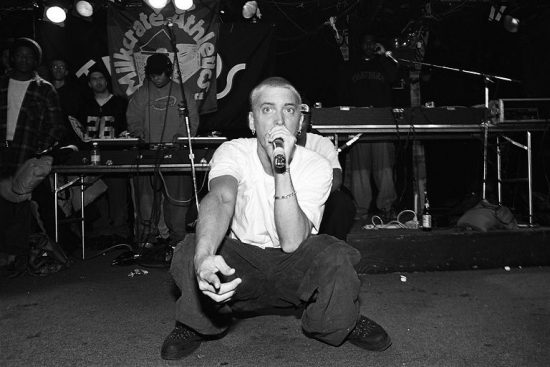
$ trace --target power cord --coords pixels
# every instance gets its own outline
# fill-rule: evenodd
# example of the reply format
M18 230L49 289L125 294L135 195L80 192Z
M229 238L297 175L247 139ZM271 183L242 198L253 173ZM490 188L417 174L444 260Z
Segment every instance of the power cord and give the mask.
M418 219L416 213L412 210L407 209L400 212L397 216L396 220L393 220L385 224L383 220L380 216L376 215L371 218L372 224L367 224L361 227L364 229L401 229L419 229L419 224ZM405 222L401 222L401 217L406 214L412 214L412 219Z

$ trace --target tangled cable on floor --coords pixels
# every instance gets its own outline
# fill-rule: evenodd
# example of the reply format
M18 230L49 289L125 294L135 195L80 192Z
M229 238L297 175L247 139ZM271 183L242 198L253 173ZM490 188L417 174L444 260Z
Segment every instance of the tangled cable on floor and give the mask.
M385 224L383 220L380 216L376 215L371 218L372 224L367 224L361 227L364 229L418 229L419 227L418 219L416 213L412 210L407 209L400 212L397 216L396 220L393 220ZM412 219L405 222L401 222L401 217L406 214L412 214Z

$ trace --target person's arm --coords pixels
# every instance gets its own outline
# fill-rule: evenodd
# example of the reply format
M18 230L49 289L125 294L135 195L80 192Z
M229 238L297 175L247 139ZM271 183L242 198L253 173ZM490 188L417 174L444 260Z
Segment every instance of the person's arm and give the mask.
M331 193L340 189L343 182L341 164L340 166L337 149L332 141L318 133L311 133L307 135L311 137L313 141L311 149L313 150L328 160L331 165L333 169L333 177L331 189Z
M6 200L13 203L19 203L31 199L32 195L31 193L22 194L18 194L13 191L12 187L13 177L7 177L0 179L0 196Z
M275 202L274 207L275 219L275 223L280 242L280 246L284 252L289 253L294 252L305 239L309 237L313 226L311 222L302 210L299 205L292 181L291 173L287 172L283 174L275 174Z
M287 253L294 252L305 239L310 235L313 225L301 208L298 202L295 189L292 182L292 172L288 169L290 160L288 159L296 149L297 141L296 137L284 126L276 126L270 130L269 137L265 136L267 146L271 147L273 141L280 138L284 143L285 157L287 157L287 171L283 173L274 173L275 186L274 213L275 224L282 250ZM271 158L272 163L274 158Z
M342 170L338 168L333 168L333 178L331 190L331 193L335 191L338 191L341 187L343 179L342 176Z
M46 111L42 128L42 132L39 145L39 150L50 148L56 141L60 141L65 136L66 132L63 122L63 114L60 105L59 96L53 87L49 84L44 87L45 94L44 99L46 103Z
M128 128L128 131L132 137L135 137L145 139L145 132L144 128L147 116L146 115L148 106L145 100L141 97L141 87L131 98L128 104L126 112L126 120Z
M115 131L117 138L120 134L120 133L127 130L126 113L126 112L128 108L128 104L127 100L123 97L117 97L118 101L117 102L115 121L116 124Z
M216 254L218 249L224 238L233 216L236 202L238 182L234 177L226 175L214 178L210 182L210 192L202 199L197 226L196 239L196 246L194 260L195 270L199 288L203 293L217 302L225 302L233 296L236 288L241 282L241 278L236 278L229 282L222 283L217 273L227 276L234 274L235 270L226 264L222 256Z

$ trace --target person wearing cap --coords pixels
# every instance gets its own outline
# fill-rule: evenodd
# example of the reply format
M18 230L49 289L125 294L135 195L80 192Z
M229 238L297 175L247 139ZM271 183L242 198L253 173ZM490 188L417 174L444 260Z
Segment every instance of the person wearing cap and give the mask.
M186 89L183 97L181 86L172 80L173 64L166 53L156 53L148 57L145 68L146 77L142 85L131 97L127 111L128 130L131 136L138 137L149 143L158 144L171 143L178 137L187 137L186 119L180 113L182 105L186 106L186 110L189 117L189 128L192 136L196 135L199 123L198 108L192 93ZM170 243L175 243L183 239L186 234L185 222L188 208L192 204L193 192L193 184L190 173L185 174L179 173L163 173L162 181L158 174L138 176L134 182L134 186L137 215L136 226L136 239L140 242L149 242L157 237Z
M41 47L33 40L29 38L17 38L10 48L10 65L12 69L8 75L0 76L0 177L10 177L24 162L38 153L52 147L63 135L63 118L57 93L52 85L37 74L36 70L41 61L42 55ZM25 256L28 251L28 239L31 223L31 206L29 201L13 203L0 198L0 218L2 222L0 233L0 239L5 240L5 252Z
M36 69L41 62L42 54L41 48L34 40L27 38L16 39L10 49L10 63L13 69L9 75L0 77L0 108L8 113L0 113L0 139L3 150L2 158L6 160L2 161L2 168L14 170L26 160L38 152L48 148L61 138L63 134L62 115L58 95L52 85L37 74Z
M82 121L88 129L88 136L95 139L110 139L118 137L127 129L126 118L127 102L125 98L113 94L110 90L110 76L106 68L96 63L88 72L88 85L92 93L85 100ZM95 203L101 214L97 220L92 224L93 228L89 238L94 240L96 247L102 248L118 243L126 243L130 234L128 215L129 200L128 189L128 179L125 177L106 175L102 179L109 188Z
M73 74L71 75L67 61L61 58L55 58L50 62L49 67L50 79L59 96L60 103L65 119L68 116L79 117L82 112L84 95L83 91L77 83ZM71 126L67 119L66 121L68 129Z

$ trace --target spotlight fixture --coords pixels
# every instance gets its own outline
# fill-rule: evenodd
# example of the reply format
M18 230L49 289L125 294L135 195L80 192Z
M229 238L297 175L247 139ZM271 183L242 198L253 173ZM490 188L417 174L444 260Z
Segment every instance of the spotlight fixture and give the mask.
M93 15L94 9L93 5L90 1L78 0L76 0L74 5L74 9L78 15L84 18L89 18Z
M186 11L192 8L193 6L193 0L144 0L145 3L153 9L153 10L158 11L162 10L170 1L172 1L176 10L182 11Z
M489 22L501 22L505 30L512 33L517 33L519 26L520 22L518 18L514 14L518 11L518 7L510 7L506 5L494 6L496 5L491 5L489 16L488 18Z
M175 8L182 11L190 10L193 5L193 0L173 0Z
M505 29L509 32L513 33L517 33L518 31L519 26L520 22L519 19L511 15L505 15L503 19L503 25Z
M66 19L66 10L60 6L56 5L52 5L54 6L49 6L45 7L44 12L45 18L49 21L55 24L62 24Z
M248 1L243 5L242 14L245 19L251 19L254 23L257 19L261 19L261 15L260 10L258 6L257 1Z
M163 9L168 3L168 0L144 0L146 4L155 10L159 10Z

